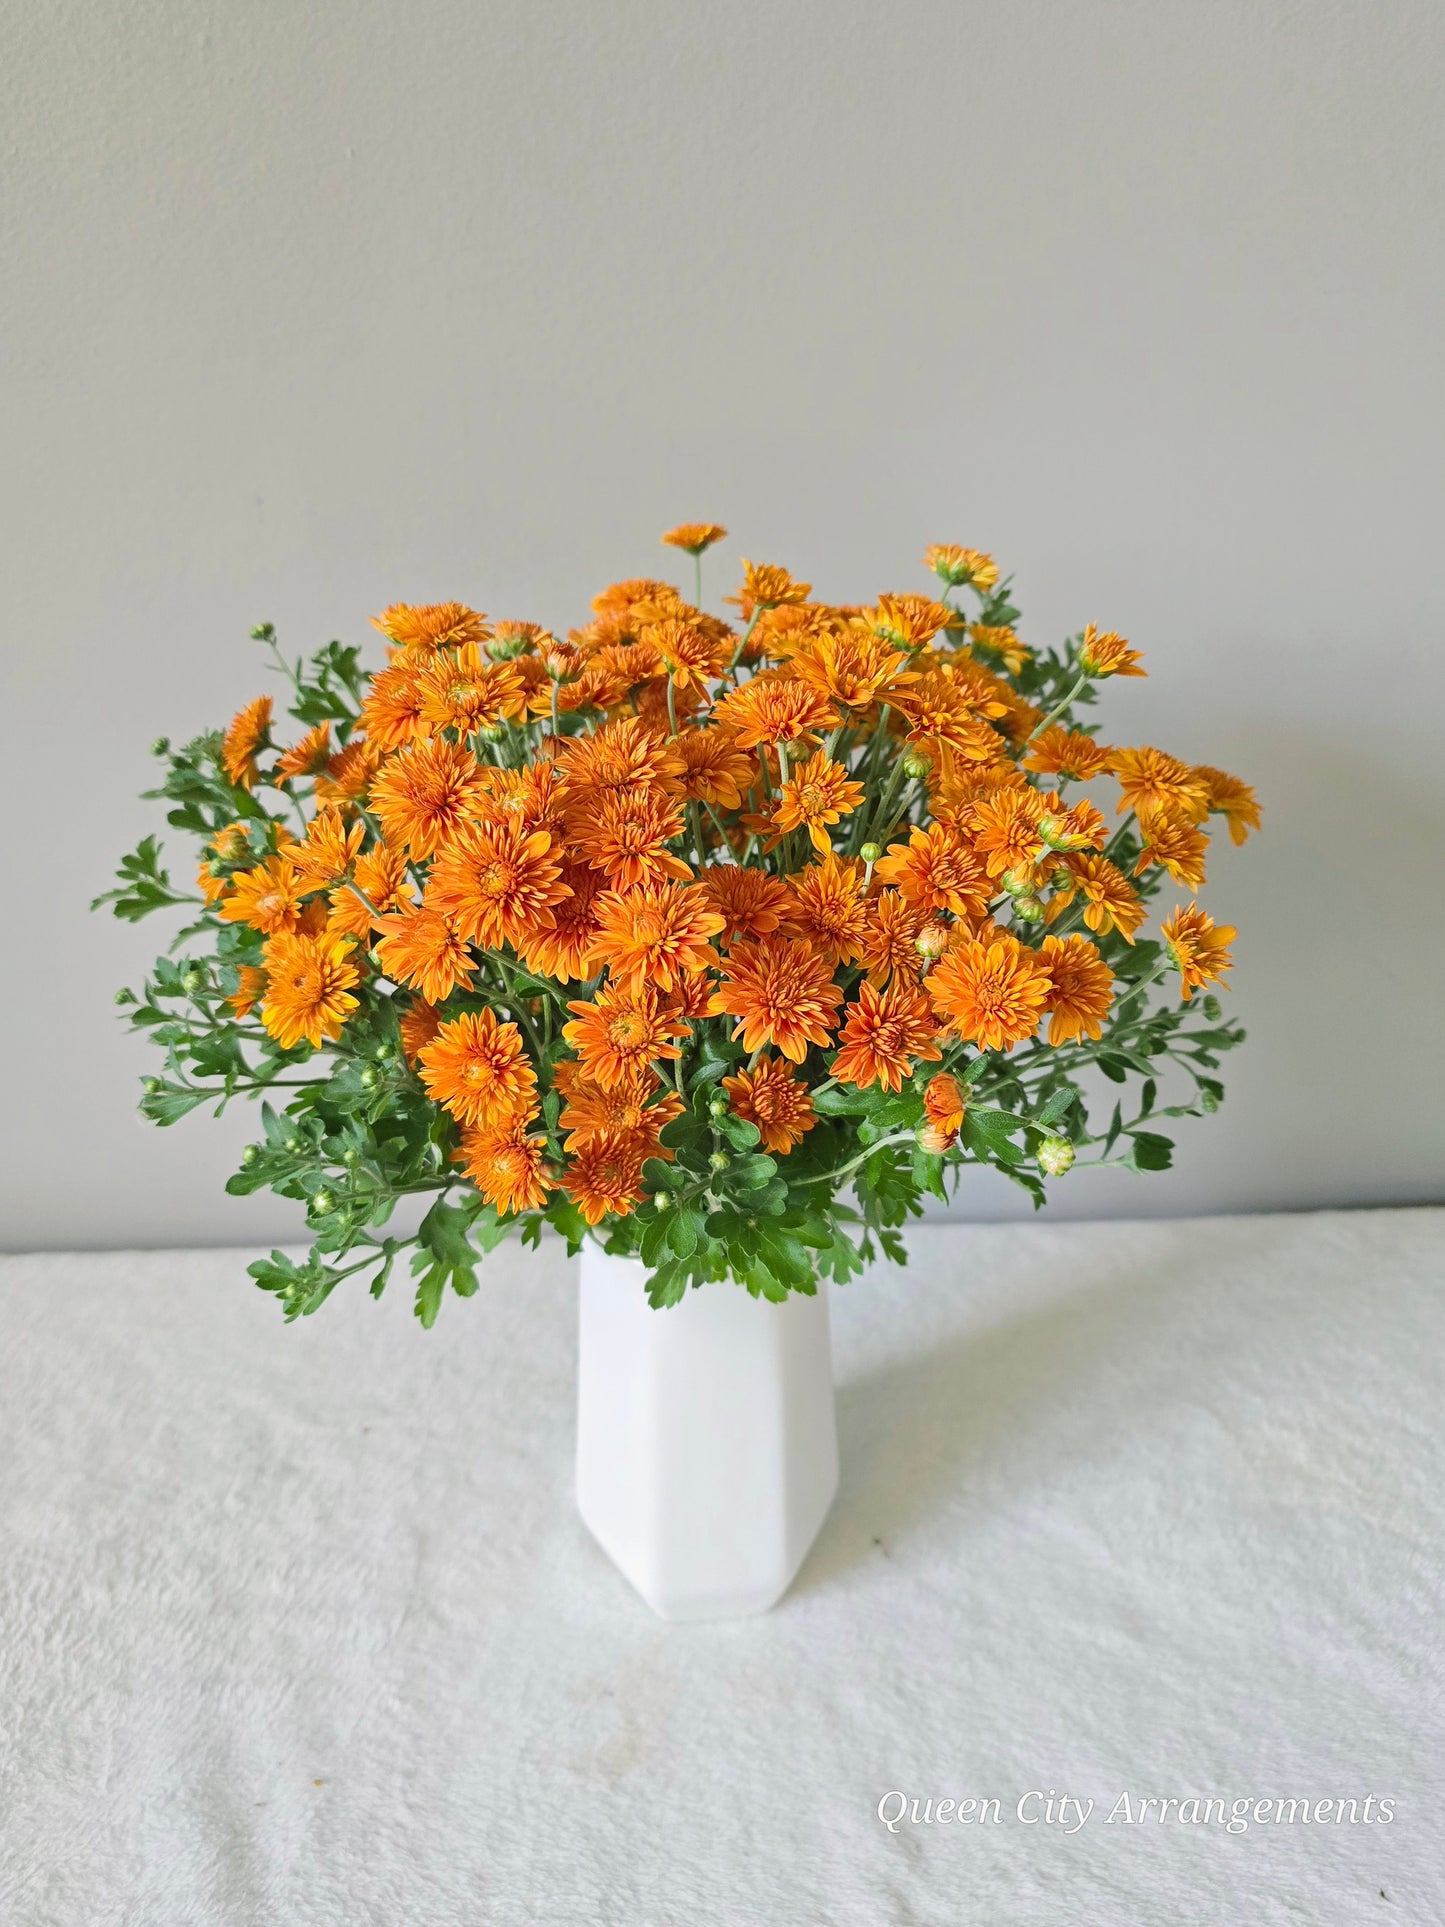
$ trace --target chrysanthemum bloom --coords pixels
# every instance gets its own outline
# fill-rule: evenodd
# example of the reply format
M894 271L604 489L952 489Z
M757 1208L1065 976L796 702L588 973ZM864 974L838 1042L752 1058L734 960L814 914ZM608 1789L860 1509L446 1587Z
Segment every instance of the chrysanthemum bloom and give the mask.
M692 1023L708 1015L713 987L711 973L700 973L696 975L681 977L673 990L663 997L663 1008L675 1022L680 1033L691 1027Z
M370 786L370 804L389 842L407 849L414 858L429 857L478 810L485 792L477 759L466 746L438 739L409 744L390 757Z
M364 852L357 858L353 875L355 890L343 884L329 895L328 928L336 935L351 935L363 941L370 936L373 916L397 914L414 901L415 893L409 879L404 856L383 844Z
M492 1009L465 1013L442 1025L434 1039L419 1052L419 1074L428 1095L441 1104L463 1125L494 1123L531 1111L535 1103L536 1077L515 1022L499 1022Z
M415 987L428 1002L440 1004L456 986L471 984L476 968L469 948L438 910L423 904L377 920L381 937L375 948L376 961L386 976L395 982Z
M848 1006L845 1023L839 1035L840 1047L832 1063L833 1074L840 1081L865 1089L876 1083L895 1092L911 1073L915 1060L932 1061L942 1056L935 1040L936 1029L926 996L902 977L895 977L883 991L864 981L855 1002Z
M402 649L425 654L441 649L485 642L491 633L486 616L454 601L435 605L391 605L381 615L371 618L372 625Z
M945 1153L952 1148L962 1130L968 1094L960 1081L949 1073L939 1073L930 1079L923 1096L925 1122L919 1134L920 1148L935 1155Z
M1056 724L1048 727L1033 739L1024 758L1024 767L1036 772L1086 782L1112 771L1115 750L1086 734Z
M713 1015L733 1015L739 1019L732 1035L741 1038L749 1052L771 1043L793 1062L802 1062L809 1045L827 1043L843 996L832 980L832 965L804 944L774 935L756 941L739 941L728 954L723 984L712 999L710 1010Z
M588 1224L595 1225L608 1215L627 1215L642 1196L641 1170L648 1157L655 1155L646 1136L609 1132L590 1139L571 1160L563 1179L563 1186Z
M297 744L283 753L276 764L277 781L291 781L301 777L313 776L325 770L331 755L331 724L326 720L306 733Z
M242 1020L252 1012L264 997L266 986L266 973L264 969L250 965L237 965L238 981L237 990L227 997L225 1001L238 1020Z
M845 767L831 760L822 748L793 770L781 787L779 800L771 821L782 835L805 827L814 846L822 854L831 850L828 828L855 809L864 796L864 785L849 778Z
M729 728L742 748L815 738L821 731L834 725L839 719L821 690L796 677L775 676L770 673L756 677L725 695L714 707L717 720Z
M529 1135L527 1121L512 1117L464 1136L457 1159L487 1201L502 1215L542 1208L552 1188L548 1181L545 1137Z
M1068 856L1054 878L1054 890L1048 906L1049 921L1055 921L1079 894L1084 898L1083 918L1087 928L1103 935L1113 928L1130 943L1145 914L1145 906L1128 880L1116 866L1101 855L1087 852Z
M937 746L966 761L985 762L997 759L1003 750L1002 740L990 723L1006 715L1007 703L990 688L980 690L974 683L938 664L927 669L914 683L896 693L896 706L910 724L910 741L925 747Z
M1151 819L1164 813L1195 824L1203 821L1209 810L1209 785L1193 767L1156 748L1117 749L1114 754L1114 772L1120 787L1119 814L1132 809L1146 829Z
M1039 957L1007 932L993 926L982 939L968 937L952 947L927 978L927 989L938 1015L962 1038L985 1050L1007 1050L1035 1033L1048 994L1050 978Z
M221 749L221 764L231 783L248 790L254 787L259 771L256 759L258 751L268 743L273 709L272 697L262 695L245 707L234 717L225 734Z
M739 607L745 620L750 620L756 611L780 605L805 603L811 591L811 584L795 580L787 569L778 565L756 564L743 557L744 582L737 596L727 598Z
M1108 839L1108 826L1102 815L1092 803L1082 799L1067 807L1056 790L1042 796L1042 810L1038 820L1039 836L1048 849L1057 852L1070 852L1097 848Z
M706 894L696 885L683 888L669 882L644 886L628 892L610 892L599 902L592 959L607 966L614 981L633 986L649 981L665 992L673 990L681 979L715 967L719 960L709 941L724 928L724 918L710 907Z
M361 703L361 717L367 739L383 751L391 752L425 732L421 718L423 699L420 676L421 664L417 658L402 655L373 677Z
M955 545L932 545L926 550L923 558L924 566L931 570L950 587L969 585L985 593L998 583L1000 571L992 557L983 552Z
M720 810L732 810L740 807L744 793L756 779L756 763L736 742L729 731L719 728L684 728L675 741L684 766L681 778L681 789L685 797L700 801Z
M609 792L598 797L589 815L571 819L570 830L577 854L606 876L614 888L627 889L673 877L690 878L693 873L685 860L667 851L665 843L683 833L684 821L679 803L660 789L645 787L629 792Z
M571 1154L599 1135L620 1134L650 1138L654 1148L650 1154L669 1162L673 1154L659 1144L660 1131L683 1111L683 1103L674 1090L660 1090L658 1077L648 1066L631 1073L611 1088L581 1074L565 1079L565 1103L559 1118L559 1130L565 1134L564 1147Z
M246 924L265 935L294 931L300 922L305 896L318 887L302 875L289 856L277 854L253 869L235 875L230 896L220 905L219 914L224 921Z
M456 651L439 652L426 663L417 680L422 725L430 729L452 728L463 736L522 714L526 706L524 683L512 662L493 663L475 642Z
M613 792L632 793L643 786L675 792L683 765L678 746L630 715L602 726L592 734L568 739L558 747L558 763L565 779L568 814L576 820L585 821L603 795Z
M330 759L326 773L315 778L314 793L317 802L340 803L358 801L366 795L371 781L383 761L383 751L365 736L354 736L348 746Z
M1151 814L1145 829L1145 842L1135 870L1136 876L1157 862L1177 881L1196 891L1205 882L1205 861L1208 850L1208 837L1185 819L1168 814Z
M797 1079L785 1059L766 1055L753 1067L722 1079L722 1087L736 1116L757 1126L765 1150L786 1156L817 1121L809 1089Z
M1101 679L1111 675L1142 676L1148 673L1141 667L1142 655L1128 646L1127 640L1115 632L1099 632L1091 622L1085 629L1080 646L1079 667L1086 675L1094 679Z
M721 525L709 523L685 523L668 530L661 538L662 543L678 548L694 556L702 554L706 549L725 537L728 531Z
M1232 957L1228 946L1238 933L1234 926L1217 925L1197 904L1179 907L1162 926L1162 934L1174 964L1180 971L1182 1001L1189 1001L1194 989L1221 979L1232 966Z
M969 623L967 631L972 646L997 660L1013 675L1017 675L1030 659L1032 653L1010 626Z
M332 884L345 875L356 859L365 835L365 825L359 821L349 824L338 809L324 806L310 821L305 842L296 846L292 857L296 866L312 887Z
M782 927L785 935L802 940L834 965L850 963L860 956L867 936L869 920L860 864L854 859L841 859L831 852L819 863L811 864L788 879L789 901Z
M682 1051L670 1040L684 1028L650 985L632 989L610 982L601 988L593 1000L568 1002L575 1019L563 1027L563 1037L576 1050L588 1076L609 1089L655 1061L678 1059Z
M635 578L612 584L592 599L591 607L598 616L627 615L640 605L680 606L681 599L674 585L648 578Z
M488 767L481 770L486 802L478 811L479 818L511 819L528 832L543 828L550 829L562 820L565 803L565 781L557 763L549 758L517 770Z
M209 861L200 865L196 873L196 883L207 905L213 905L226 896L230 888L230 881L228 877L215 874Z
M684 619L670 618L648 626L643 632L642 641L653 648L677 691L702 687L723 674L731 657L731 650L719 637Z
M876 864L874 874L882 883L894 885L913 905L929 909L947 909L964 918L983 914L993 894L985 868L955 829L936 823L926 828L914 827L906 844L894 844Z
M597 927L595 912L608 887L605 878L587 865L565 860L558 877L559 897L547 913L548 921L541 918L521 929L511 940L529 969L560 984L587 980L597 972L591 954Z
M929 914L923 906L911 902L897 889L883 889L867 905L867 918L861 942L861 952L870 983L876 988L885 986L897 971L904 979L917 983L924 962L916 943Z
M434 860L426 894L427 903L446 917L464 941L495 949L505 943L520 944L531 933L552 922L551 908L562 899L561 861L554 838L546 829L528 832L522 824L506 819L473 821L463 824Z
M326 935L314 936L282 931L268 939L263 952L267 983L261 1018L266 1029L284 1048L293 1049L303 1041L315 1048L338 1037L349 1014L358 1007L358 999L349 993L360 979L347 941Z
M1193 773L1207 788L1209 813L1223 813L1227 821L1231 841L1238 846L1244 843L1250 830L1259 830L1262 822L1260 809L1254 790L1240 779L1212 766L1197 766Z
M881 638L862 629L821 635L812 639L792 657L792 668L799 677L817 687L838 709L860 712L870 708L875 702L888 700L894 692L916 678L903 651L890 648Z
M733 864L710 865L702 871L699 882L708 903L724 920L719 940L727 947L740 938L755 938L771 934L778 929L782 918L789 910L791 900L787 886L781 879L761 870Z
M435 1038L443 1021L440 1011L433 1005L423 999L416 999L398 1017L398 1028L403 1051L408 1061L415 1066L421 1050Z
M1011 870L1028 869L1044 854L1045 844L1038 827L1045 808L1040 793L1028 787L1001 789L975 806L969 823L973 848L983 860L989 876L996 878Z
M1049 974L1049 988L1045 1008L1051 1013L1048 1034L1049 1045L1058 1045L1083 1038L1098 1039L1112 1000L1114 976L1094 945L1078 934L1064 937L1045 936L1039 954Z

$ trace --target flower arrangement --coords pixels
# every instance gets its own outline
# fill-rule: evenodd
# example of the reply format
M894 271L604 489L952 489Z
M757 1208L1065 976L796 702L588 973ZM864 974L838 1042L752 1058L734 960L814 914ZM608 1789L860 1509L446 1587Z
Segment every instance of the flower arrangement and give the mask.
M377 1296L409 1247L418 1316L430 1327L447 1288L471 1295L477 1258L514 1227L535 1244L544 1226L644 1262L655 1307L727 1278L770 1300L849 1278L879 1251L902 1263L901 1226L970 1165L991 1165L1034 1198L1079 1163L1163 1169L1172 1153L1158 1120L1217 1109L1219 1055L1243 1039L1207 988L1228 970L1233 934L1197 905L1212 818L1240 843L1260 819L1253 792L1237 778L1148 747L1112 747L1086 718L1104 681L1145 673L1125 639L1090 625L1061 650L1025 647L1007 583L988 554L949 545L926 551L937 592L882 595L872 607L826 605L784 568L747 563L731 621L702 609L702 555L727 531L696 523L662 538L694 560L694 596L654 579L613 584L565 639L529 622L495 622L462 604L390 607L376 619L388 657L374 673L337 641L302 663L283 659L270 624L253 631L286 679L297 740L279 743L271 696L181 748L157 742L170 823L203 843L197 896L172 887L153 836L123 861L109 904L126 920L178 904L195 912L143 987L116 999L166 1053L165 1073L145 1079L141 1111L163 1126L211 1100L260 1097L265 1135L246 1149L229 1191L272 1190L304 1203L314 1242L304 1263L276 1252L250 1269L292 1317L315 1312L340 1280L366 1272ZM415 1193L435 1195L413 1238L387 1231L395 1206ZM1184 894L1150 939L1144 921L1166 878ZM1113 822L1092 798L1106 782L1117 791ZM1184 1095L1160 1106L1164 1070Z

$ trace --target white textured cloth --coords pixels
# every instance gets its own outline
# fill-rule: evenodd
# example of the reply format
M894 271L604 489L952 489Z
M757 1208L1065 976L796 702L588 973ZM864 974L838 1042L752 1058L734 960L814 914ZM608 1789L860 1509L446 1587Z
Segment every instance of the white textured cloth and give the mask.
M183 1927L207 1922L396 1927L568 1922L634 1927L979 1923L981 1927L1338 1927L1445 1919L1440 1700L1445 1213L1415 1210L1166 1223L926 1228L913 1238L914 1263L834 1293L843 1489L795 1589L769 1617L676 1627L653 1619L587 1536L571 1506L574 1288L560 1249L495 1254L476 1300L448 1302L432 1335L414 1326L402 1284L378 1306L345 1293L292 1330L228 1252L14 1258L1 1268L0 1917L8 1927ZM1246 1831L1137 1813L1139 1799L1357 1800L1357 1823L1250 1820ZM879 1822L881 1795L999 1800L999 1823ZM1048 1791L1096 1804L1085 1825L1029 1824L1019 1796Z

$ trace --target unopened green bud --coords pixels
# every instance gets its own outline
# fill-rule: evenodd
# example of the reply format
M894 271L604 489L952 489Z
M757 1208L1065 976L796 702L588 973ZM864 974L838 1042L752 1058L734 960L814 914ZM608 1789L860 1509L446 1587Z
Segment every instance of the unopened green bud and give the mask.
M378 1081L378 1072L373 1066L367 1065L359 1072L359 1081L363 1088L369 1089L374 1088Z
M521 655L527 647L527 637L523 635L514 635L510 634L492 639L486 646L486 652L493 661L502 661L512 659Z
M1219 1099L1212 1091L1204 1090L1199 1093L1199 1101L1201 1109L1208 1114L1216 1113L1219 1108Z
M1075 1148L1068 1139L1052 1135L1042 1140L1037 1150L1037 1161L1040 1169L1046 1176L1061 1177L1067 1173L1075 1161Z
M1013 897L1022 897L1032 894L1034 887L1034 879L1026 872L1008 868L1003 874L1000 880L1003 891Z
M566 678L566 665L559 660L554 659L547 662L546 671L549 681L560 685Z
M169 738L163 736L156 739L151 746L151 755L158 757L163 757L168 754L171 746Z
M329 1214L335 1207L335 1199L329 1191L321 1190L314 1195L312 1202L314 1212L319 1215Z
M253 1143L245 1146L241 1154L241 1163L243 1167L253 1166L258 1160L260 1156L260 1147Z
M925 778L933 768L932 758L925 752L920 749L914 748L906 752L902 760L902 765L905 776L914 780Z
M492 744L503 739L505 732L501 724L490 724L483 726L477 733L486 741Z
M1014 915L1019 921L1028 924L1036 924L1042 922L1045 916L1045 905L1036 895L1022 895L1013 900Z
M148 1076L141 1079L143 1091L148 1095L156 1094L161 1087L159 1078L152 1076Z
M205 982L205 978L202 972L196 969L192 969L185 972L181 980L183 989L192 996L202 988Z
M710 1155L709 1162L711 1169L717 1172L725 1171L729 1166L731 1161L727 1153L721 1150L717 1150Z
M134 992L127 988L122 988L115 993L113 1002L118 1006L124 1006L134 1004L137 1000Z
M1046 845L1052 848L1062 847L1068 843L1069 836L1065 826L1058 817L1046 813L1040 819L1037 828L1039 838Z
M660 1214L664 1213L671 1208L672 1200L670 1194L665 1191L660 1191L653 1196L652 1202L655 1210Z
M349 1167L354 1167L360 1163L363 1155L359 1147L351 1144L343 1153L342 1162Z
M275 632L274 625L269 622L264 622L254 626L249 632L251 639L262 642L268 642L274 638Z
M1222 1018L1223 1010L1219 998L1210 992L1203 1000L1202 1007L1205 1017L1212 1022L1217 1022Z
M859 854L864 863L868 865L876 864L882 853L881 847L875 842L869 841L860 848Z
M726 1098L720 1095L715 1095L709 1102L708 1108L710 1116L717 1119L727 1115L729 1108Z
M299 1154L303 1147L300 1137L292 1134L284 1142L284 1149L293 1154Z

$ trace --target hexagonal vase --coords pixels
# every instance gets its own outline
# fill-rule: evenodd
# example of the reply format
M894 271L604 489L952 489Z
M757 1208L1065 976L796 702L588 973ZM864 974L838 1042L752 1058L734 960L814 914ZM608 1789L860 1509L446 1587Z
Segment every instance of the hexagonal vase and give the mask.
M681 1304L656 1312L647 1304L645 1266L585 1246L580 1261L577 1499L582 1518L608 1555L657 1614L669 1620L724 1618L768 1610L788 1589L821 1526L838 1486L838 1464L827 1284L812 1298L793 1294L780 1306L755 1299L731 1281L689 1290Z

